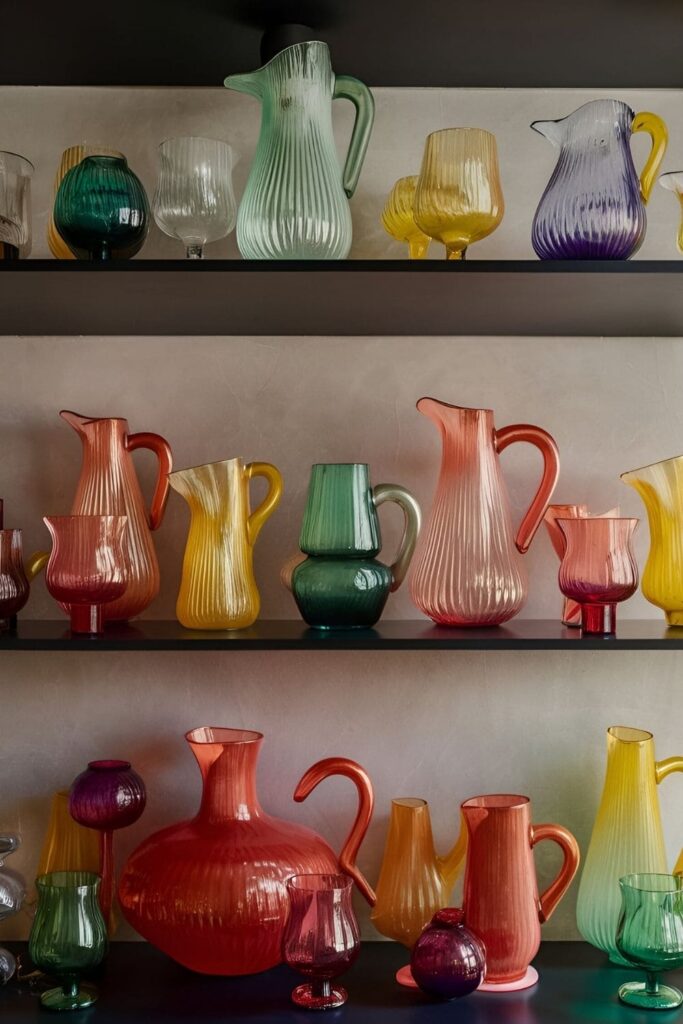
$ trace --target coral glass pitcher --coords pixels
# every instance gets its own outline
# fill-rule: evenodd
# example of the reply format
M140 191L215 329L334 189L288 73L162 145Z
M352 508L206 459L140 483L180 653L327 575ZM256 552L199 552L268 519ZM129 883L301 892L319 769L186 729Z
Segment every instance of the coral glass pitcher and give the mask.
M82 468L71 510L72 515L127 516L122 542L125 567L126 589L122 596L102 607L104 620L127 620L139 614L157 597L160 586L159 566L151 534L161 525L168 494L168 474L172 468L172 454L168 442L157 434L146 432L130 434L127 420L122 418L91 418L63 409L59 415L71 425L81 439L83 450ZM146 507L131 455L132 451L146 447L158 457L158 469L154 492L149 512Z
M356 762L340 757L319 761L304 774L293 795L297 802L303 801L320 782L332 775L343 775L355 783L359 798L357 814L339 859L321 837L307 827L270 816L261 806L256 791L256 766L263 735L255 731L201 726L185 735L202 772L203 790L200 808L195 818L167 827L148 838L132 853L122 873L119 894L124 916L144 938L190 970L212 975L244 975L266 970L281 962L283 936L288 913L287 879L299 874L337 874L340 870L352 878L369 904L374 904L374 893L354 862L372 817L373 793L369 777Z
M529 799L524 796L504 794L479 796L465 801L461 807L468 834L468 849L464 881L463 902L466 924L484 944L486 951L486 980L483 987L497 992L530 987L536 983L538 974L529 964L540 947L540 925L549 919L576 874L580 858L579 847L573 835L559 824L532 825ZM542 894L538 894L533 846L548 838L561 846L564 859L557 877Z
M171 485L188 503L191 513L190 527L185 550L181 583L176 608L177 619L185 628L213 630L248 628L256 619L260 609L260 600L253 569L253 549L261 529L278 505L283 485L281 473L270 463L255 462L245 465L239 457L173 472L169 477ZM269 484L268 494L254 511L250 512L249 487L251 478L263 476Z
M438 427L442 441L442 461L438 485L427 525L420 536L411 582L411 595L417 607L439 624L450 626L494 626L509 620L520 610L527 597L527 578L519 555L526 552L544 515L559 475L559 453L553 438L539 427L521 424L495 429L492 410L457 407L431 398L421 398L416 407ZM513 530L508 497L498 458L499 453L516 441L528 442L540 449L544 462L542 480L515 536Z

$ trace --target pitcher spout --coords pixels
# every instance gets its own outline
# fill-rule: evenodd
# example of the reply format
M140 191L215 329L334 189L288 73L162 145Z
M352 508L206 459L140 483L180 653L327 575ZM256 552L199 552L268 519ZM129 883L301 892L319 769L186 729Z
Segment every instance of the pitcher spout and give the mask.
M563 120L538 120L531 123L530 127L557 147L561 147L564 140Z
M241 92L252 96L260 100L263 96L261 69L252 72L227 76L224 80L224 87L231 90Z
M85 435L85 427L92 422L92 417L87 417L69 410L61 410L59 416L73 427L79 435Z

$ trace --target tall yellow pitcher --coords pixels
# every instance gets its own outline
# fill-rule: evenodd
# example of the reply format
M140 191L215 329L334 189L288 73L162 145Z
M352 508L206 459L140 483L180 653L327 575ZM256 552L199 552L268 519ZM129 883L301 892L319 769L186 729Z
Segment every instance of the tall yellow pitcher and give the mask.
M642 593L648 601L664 610L668 626L683 626L683 455L621 474L621 479L636 490L644 503L648 517L650 537L650 548L642 579Z
M260 598L253 570L253 548L262 527L279 503L283 484L280 472L270 463L254 462L246 465L238 458L173 472L169 476L170 485L189 503L191 519L184 557L181 583L176 608L177 619L188 629L216 630L248 628L257 619L260 608ZM255 476L263 476L269 483L269 493L254 511L250 513L249 482Z

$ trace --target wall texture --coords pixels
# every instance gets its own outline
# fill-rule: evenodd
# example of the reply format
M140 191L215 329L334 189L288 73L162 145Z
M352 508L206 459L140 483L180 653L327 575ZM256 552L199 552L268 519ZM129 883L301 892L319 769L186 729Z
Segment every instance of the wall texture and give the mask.
M181 734L198 724L247 726L267 734L259 780L267 809L312 825L339 846L354 809L349 784L331 781L300 808L290 798L302 770L319 757L340 752L364 762L376 783L378 812L361 855L362 868L376 881L391 796L420 794L430 800L440 849L454 839L459 801L480 791L517 790L532 796L536 820L557 820L573 829L585 851L602 783L605 728L618 722L653 729L660 757L681 751L674 714L682 656L675 654L577 653L550 654L316 654L4 655L0 661L2 695L0 828L21 830L25 846L12 861L32 879L53 790L69 783L88 760L100 756L129 756L147 780L151 800L143 820L118 838L120 858L151 830L193 812L200 778ZM680 339L178 338L3 338L0 384L0 493L6 500L7 524L24 527L27 551L48 543L41 515L68 511L79 468L79 441L56 414L63 406L94 415L126 415L133 430L160 431L174 447L177 467L240 455L275 462L285 474L286 496L258 542L257 567L265 617L295 617L296 608L278 581L278 567L295 546L312 461L368 461L374 482L403 482L428 507L440 461L436 433L413 405L426 392L456 403L495 408L498 425L527 420L551 430L561 448L562 472L556 500L587 502L598 511L620 502L625 513L640 514L638 498L617 479L620 471L680 452L683 424L678 400L683 354ZM465 122L491 128L499 138L508 212L499 232L472 250L471 257L528 257L531 215L555 159L550 146L526 127L533 118L567 114L593 93L380 90L376 129L354 208L355 256L404 256L377 224L383 198L394 178L417 169L424 134L438 127ZM36 163L34 256L46 255L44 236L54 170L63 147L83 139L122 147L151 192L154 184L156 143L172 133L212 133L231 140L243 154L236 177L239 196L256 139L258 111L253 101L221 91L0 89L0 147L25 153ZM187 522L186 508L174 493L158 540L164 591L148 614L160 618L172 616ZM524 615L548 617L559 609L555 557L540 533L527 558L532 587ZM642 258L673 257L677 209L673 198L656 188ZM683 111L678 93L623 94L635 109L654 109L668 119L673 137L666 170L683 162ZM521 517L539 471L537 453L519 446L503 456L515 517ZM661 794L672 860L683 838L676 779L670 779ZM544 932L554 938L574 937L574 888ZM25 615L55 618L57 610L38 580ZM154 229L144 256L179 256L179 248ZM387 560L396 544L400 515L390 508L382 513ZM405 589L391 598L388 617L416 616ZM541 881L550 879L558 858L552 848L537 853ZM620 611L625 616L658 616L639 594ZM24 936L31 923L25 913L0 928L3 936ZM152 484L152 456L135 456L148 494ZM334 105L340 141L348 130L349 112ZM235 255L233 238L215 246L214 255ZM637 546L641 562L647 549L647 526L642 524ZM635 139L636 163L644 160L645 140ZM361 906L367 936L374 932Z

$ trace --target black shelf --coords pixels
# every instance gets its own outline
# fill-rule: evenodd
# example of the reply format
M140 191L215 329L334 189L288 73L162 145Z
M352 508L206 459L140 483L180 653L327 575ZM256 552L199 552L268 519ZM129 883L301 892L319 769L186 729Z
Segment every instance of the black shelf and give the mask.
M66 5L47 0L16 0L2 5L4 46L0 82L11 85L133 85L220 86L227 73L256 69L260 64L260 42L264 30L289 22L304 23L331 46L335 69L377 86L440 86L646 88L677 88L683 84L680 43L683 32L683 7L679 0L658 0L648 3L631 0L523 0L519 4L504 0L421 0L285 0L119 0L115 3L94 4L88 0L71 0Z
M207 632L186 630L174 621L142 620L127 624L111 624L102 636L93 637L70 633L66 620L20 620L17 634L0 634L0 651L216 651L359 650L416 651L439 650L467 651L632 650L683 650L683 628L667 629L663 620L621 620L616 637L582 636L579 630L563 628L556 620L515 619L501 627L469 629L438 628L426 620L383 620L372 630L331 631L310 629L300 620L262 620L248 630Z
M3 335L226 335L247 336L422 335L641 336L683 336L683 261L529 261L411 262L406 260L305 262L217 261L163 261L142 259L104 264L71 261L33 260L0 263L0 303Z
M342 979L350 998L342 1013L333 1011L326 1018L357 1024L454 1024L564 1024L646 1024L651 1015L619 1004L616 991L622 982L643 977L640 971L609 966L605 955L583 943L545 942L534 962L539 972L540 982L532 989L518 993L500 994L477 993L455 1004L434 1002L419 992L401 988L394 982L394 972L407 961L406 949L392 943L364 943L358 962ZM93 1009L77 1015L79 1020L92 1020L102 1024L214 1024L225 1021L253 1024L303 1024L311 1015L295 1009L289 1000L292 988L302 980L285 966L254 976L230 979L203 976L188 972L145 943L113 943L96 982L101 996ZM47 1021L38 996L14 979L0 991L0 1019L11 1024ZM667 973L667 980L681 986L683 971ZM25 957L26 944L8 944ZM669 1013L662 1020L678 1019L677 1013Z

